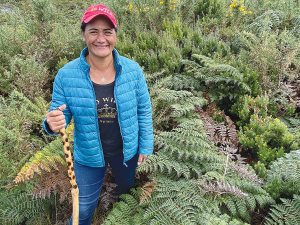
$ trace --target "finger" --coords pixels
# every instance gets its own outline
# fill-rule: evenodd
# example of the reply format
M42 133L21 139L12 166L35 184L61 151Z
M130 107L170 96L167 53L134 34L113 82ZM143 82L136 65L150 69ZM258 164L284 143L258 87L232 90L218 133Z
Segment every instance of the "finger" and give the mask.
M62 113L62 115L52 116L50 115L46 117L47 121L48 124L57 123L64 123L65 121L65 117Z
M53 124L49 125L50 129L54 132L56 133L61 129L65 127L66 127L66 123L53 123L55 124L51 123Z
M54 110L50 112L46 115L50 117L54 117L62 115L63 113L60 111L58 111Z
M60 111L62 111L66 109L66 105L65 104L59 107Z
M140 165L147 157L147 155L144 155L140 154L138 160L138 165Z

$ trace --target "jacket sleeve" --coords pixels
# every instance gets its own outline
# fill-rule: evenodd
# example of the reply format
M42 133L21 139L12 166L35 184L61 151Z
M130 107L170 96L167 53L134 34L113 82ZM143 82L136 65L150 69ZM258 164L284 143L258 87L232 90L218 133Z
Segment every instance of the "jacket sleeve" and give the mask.
M137 93L137 111L138 115L139 133L139 154L149 155L153 153L154 140L153 131L152 113L150 97L148 90L148 89L145 78L141 69L139 67L139 77Z
M49 112L53 110L55 108L60 106L64 104L66 105L66 109L62 111L65 117L66 123L66 128L70 122L72 115L71 113L64 94L62 83L63 77L62 79L60 71L59 71L56 77L54 82L52 98L51 105L49 111ZM52 131L47 123L46 118L45 118L43 122L43 126L45 130L48 134L53 135L57 134Z

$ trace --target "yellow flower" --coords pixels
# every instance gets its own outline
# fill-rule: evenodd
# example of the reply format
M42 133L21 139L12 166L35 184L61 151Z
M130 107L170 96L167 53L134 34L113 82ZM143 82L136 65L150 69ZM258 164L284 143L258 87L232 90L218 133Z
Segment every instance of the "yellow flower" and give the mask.
M247 13L247 11L244 11L245 16Z
M133 5L131 4L130 3L129 10L132 10L133 9Z
M163 4L163 0L162 2L161 0L159 4Z
M249 11L249 14L252 14L252 11Z
M238 2L241 4L243 4L243 1Z
M228 17L228 14L225 16Z

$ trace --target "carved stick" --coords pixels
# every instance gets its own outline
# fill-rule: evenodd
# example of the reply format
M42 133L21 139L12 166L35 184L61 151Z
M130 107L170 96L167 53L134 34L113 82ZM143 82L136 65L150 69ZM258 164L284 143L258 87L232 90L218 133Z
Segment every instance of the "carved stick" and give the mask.
M71 187L72 185L71 190L73 206L73 212L72 225L78 225L79 219L79 191L76 180L75 175L73 163L72 156L70 149L70 145L69 144L68 139L65 128L63 128L59 130L63 144L64 151L68 168L68 175L70 179ZM52 110L59 110L59 108L56 108Z

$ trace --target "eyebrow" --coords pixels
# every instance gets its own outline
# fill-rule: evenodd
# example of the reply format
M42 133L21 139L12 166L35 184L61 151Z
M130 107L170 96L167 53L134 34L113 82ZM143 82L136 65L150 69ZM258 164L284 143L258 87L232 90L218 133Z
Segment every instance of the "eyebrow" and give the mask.
M103 29L103 31L107 31L108 30L112 31L114 29L112 28L107 28ZM89 31L96 30L94 31L98 31L98 29L96 28L90 28Z

